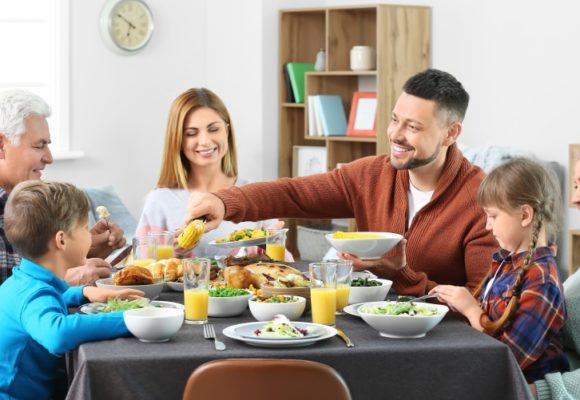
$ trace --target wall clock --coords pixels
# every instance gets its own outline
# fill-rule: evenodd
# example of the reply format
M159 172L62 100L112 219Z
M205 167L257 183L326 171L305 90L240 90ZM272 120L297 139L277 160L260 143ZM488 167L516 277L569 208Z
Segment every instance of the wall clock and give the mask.
M134 54L141 50L146 46L150 39L154 29L153 16L151 11L145 2L141 0L107 0L101 12L100 19L100 30L102 38L105 43L112 51L122 54Z

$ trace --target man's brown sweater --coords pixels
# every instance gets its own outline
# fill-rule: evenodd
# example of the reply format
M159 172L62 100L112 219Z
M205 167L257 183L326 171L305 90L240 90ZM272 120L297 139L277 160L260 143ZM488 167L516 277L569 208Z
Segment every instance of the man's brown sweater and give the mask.
M447 159L441 176L430 201L416 214L410 227L406 227L408 208L409 170L396 170L391 165L389 156L373 156L354 161L330 172L306 177L284 178L272 182L256 183L221 190L216 194L224 201L226 208L225 219L235 222L273 218L355 218L359 231L385 231L403 234L408 240L406 253L407 265L395 275L393 289L399 294L421 295L438 284L449 284L463 286L473 289L482 280L489 268L493 251L498 248L491 234L485 230L485 215L476 200L477 192L484 175L482 170L465 159L455 144L448 149Z

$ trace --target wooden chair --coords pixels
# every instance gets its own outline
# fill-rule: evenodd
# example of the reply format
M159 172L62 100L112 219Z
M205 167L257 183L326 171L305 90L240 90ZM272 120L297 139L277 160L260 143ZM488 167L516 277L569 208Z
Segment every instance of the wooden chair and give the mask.
M297 400L322 400L326 399L339 400L352 400L348 387L340 375L330 366L314 361L291 359L221 359L204 363L192 372L188 380L183 395L183 400L203 399L218 400Z

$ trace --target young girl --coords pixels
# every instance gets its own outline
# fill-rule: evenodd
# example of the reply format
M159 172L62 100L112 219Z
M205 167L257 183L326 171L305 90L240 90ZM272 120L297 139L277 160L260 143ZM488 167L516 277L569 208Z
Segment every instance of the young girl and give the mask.
M514 159L494 169L482 182L478 195L478 201L487 215L487 229L492 231L501 248L493 256L491 270L472 295L465 288L445 285L435 287L431 292L439 294L441 299L466 317L474 328L487 333L508 345L515 356L528 382L532 382L550 372L568 370L568 362L562 349L561 331L566 319L566 311L553 250L547 246L547 238L551 239L555 231L560 203L560 192L550 173L538 163L527 159Z

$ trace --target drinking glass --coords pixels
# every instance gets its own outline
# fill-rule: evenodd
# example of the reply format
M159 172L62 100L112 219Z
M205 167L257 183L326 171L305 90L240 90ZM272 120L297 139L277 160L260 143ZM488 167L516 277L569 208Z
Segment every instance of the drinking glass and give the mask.
M183 260L183 273L184 293L185 315L185 322L189 324L203 324L207 322L208 316L209 287L210 269L211 263L209 259L205 258L191 258Z
M347 306L349 298L350 291L350 287L352 276L353 265L351 260L330 260L337 264L337 276L336 313L338 315L344 315L343 308Z
M276 261L285 261L286 240L287 228L266 228L266 254L271 258Z
M133 238L132 245L132 251L133 265L141 266L143 267L155 262L157 258L157 241L156 237L146 235L144 236L137 236Z
M154 237L157 239L157 249L156 260L164 260L169 259L174 257L174 244L175 238L173 233L168 231L161 231L157 232L150 232L146 235Z
M337 264L333 262L319 262L317 263L310 263L309 266L311 289L311 305L312 321L315 323L334 326L336 322L336 308L337 302L336 298L337 290Z

